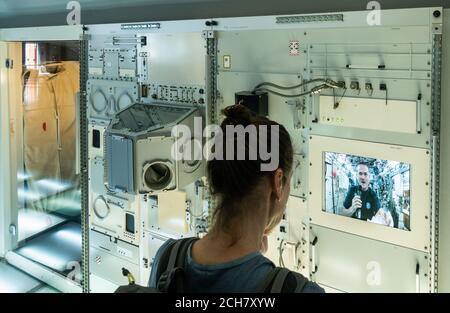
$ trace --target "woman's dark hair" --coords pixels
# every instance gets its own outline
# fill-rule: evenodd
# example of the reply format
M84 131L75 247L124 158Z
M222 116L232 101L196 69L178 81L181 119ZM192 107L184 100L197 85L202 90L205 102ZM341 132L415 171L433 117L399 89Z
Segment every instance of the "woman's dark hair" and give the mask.
M215 226L222 228L227 228L229 222L237 218L241 217L244 212L240 212L240 207L239 202L254 189L263 178L274 174L274 171L278 168L282 169L286 179L291 171L293 162L293 148L290 136L285 127L267 118L255 115L246 107L240 104L237 104L226 108L221 113L226 116L221 124L221 128L223 135L223 160L214 158L207 163L207 173L210 191L217 201L214 214ZM227 125L236 126L242 125L245 128L250 125L254 125L257 133L257 137L260 138L260 126L265 125L267 130L267 143L263 142L268 148L272 147L271 142L272 124L278 131L278 144L273 145L278 148L279 161L278 167L271 171L261 171L261 165L267 163L267 161L262 160L258 152L256 158L249 158L250 153L249 136L246 132L245 149L245 159L241 160L237 158L237 149L240 144L243 149L243 144L235 133L231 138L227 138L227 134L226 129ZM227 143L231 140L234 145L234 157L231 161L226 159L226 153ZM269 152L273 154L274 150Z

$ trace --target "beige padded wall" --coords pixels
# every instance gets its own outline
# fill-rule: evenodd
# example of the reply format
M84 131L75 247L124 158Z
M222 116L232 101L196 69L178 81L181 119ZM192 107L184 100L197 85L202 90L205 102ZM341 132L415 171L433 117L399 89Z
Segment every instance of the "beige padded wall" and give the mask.
M30 70L30 75L24 87L24 161L26 169L33 178L35 180L45 177L60 177L57 144L57 128L55 116L56 116L52 87L49 81L49 77L40 75L38 70Z
M42 178L60 178L64 180L73 180L75 176L75 100L75 96L79 89L79 62L63 62L59 65L57 74L39 74L37 70L31 70L29 78L26 82L24 90L24 160L26 168L35 180ZM57 122L56 116L59 116L59 132ZM59 145L62 146L59 152Z
M76 159L75 155L76 151L76 122L75 124L76 114L75 110L76 108L76 94L79 90L79 62L68 61L63 63L57 76L51 80L55 93L55 98L57 110L59 117L59 123L61 147L62 148L60 162L62 179L71 181L75 179L75 163Z

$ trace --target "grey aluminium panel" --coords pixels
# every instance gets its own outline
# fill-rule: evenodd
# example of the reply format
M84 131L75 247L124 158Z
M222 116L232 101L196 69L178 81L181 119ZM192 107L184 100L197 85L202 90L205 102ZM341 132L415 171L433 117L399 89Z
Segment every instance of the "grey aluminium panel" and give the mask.
M87 101L89 116L90 118L111 119L118 111L122 110L131 105L138 99L138 86L136 82L93 79L87 80Z
M105 171L104 167L104 163L102 158L97 157L95 158L90 160L90 169L89 173L90 181L91 192L102 194L106 192L104 184L104 175Z
M296 74L302 72L306 65L306 56L303 51L307 49L307 42L304 34L304 30L296 29L288 30L275 30L241 31L219 32L218 37L218 59L221 70L225 72L255 72ZM294 56L289 54L289 45L290 41L299 41L299 46L300 54ZM223 59L224 56L231 56L230 69L224 68Z
M441 157L440 180L440 185L446 187L442 187L439 200L440 204L439 217L439 239L438 243L439 253L438 257L439 261L438 268L438 292L450 292L450 261L450 227L448 227L450 220L450 193L446 192L450 182L450 123L448 123L450 116L450 88L448 88L448 82L450 78L450 9L444 10L443 38L442 81L441 132L441 147L440 151Z
M418 292L429 292L429 258L427 253L401 247L318 226L313 224L310 238L317 238L314 250L311 254L315 264L310 267L317 266L313 279L319 283L346 292ZM418 276L415 275L418 268Z
M92 272L101 277L105 277L109 281L119 285L126 285L128 282L126 277L122 275L122 268L128 269L134 276L137 282L139 282L139 247L132 245L120 240L112 241L110 237L91 230L90 233L90 267Z
M172 85L176 84L205 85L205 54L206 56L205 41L201 32L191 32L193 33L151 34L147 34L147 46L141 48L140 52L147 52L149 57L147 62L150 81L162 84Z
M374 130L324 125L317 121L319 116L317 96L311 97L297 98L308 112L303 112L301 119L308 117L308 121L303 124L311 134L324 135L332 134L339 137L425 148L430 148L430 111L431 87L430 83L431 57L430 28L424 25L420 31L427 36L416 37L409 43L398 44L393 42L403 42L406 32L411 37L414 32L404 29L400 31L381 28L371 29L370 33L352 28L322 29L234 30L219 32L219 68L218 85L223 107L234 103L232 97L235 91L251 90L259 83L267 81L286 86L296 85L303 79L326 77L338 81L345 81L347 86L357 80L362 87L359 93L351 89L335 91L337 100L343 96L375 99L406 100L417 103L417 134L396 133L384 131L381 120L379 130ZM284 115L280 122L289 126L291 121L286 119L284 112L286 106L284 102L289 99L271 95L269 97L270 118ZM367 64L376 64L379 58L381 63L389 65L389 69L378 71L363 69L347 69L345 64ZM299 55L289 55L289 45L290 41L299 41ZM373 86L373 92L369 95L364 89L367 82ZM346 38L337 44L326 45L323 43L336 42L335 37ZM349 36L349 30L370 36ZM224 57L232 60L228 68L224 68ZM387 85L387 92L379 90L382 83ZM322 95L334 95L330 91L324 90ZM262 42L272 42L262 49ZM367 43L372 37L378 39ZM294 90L298 93L302 90L298 88ZM288 94L295 93L289 90Z
M114 135L107 135L106 139L107 151L106 155L107 159L108 183L109 187L113 189L118 189L127 192L134 192L133 165L133 143L130 139Z

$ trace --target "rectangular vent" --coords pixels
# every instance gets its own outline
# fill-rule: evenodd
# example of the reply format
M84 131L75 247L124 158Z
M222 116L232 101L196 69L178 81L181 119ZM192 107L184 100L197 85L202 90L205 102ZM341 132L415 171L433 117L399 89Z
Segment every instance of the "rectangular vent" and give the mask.
M344 20L344 15L342 14L327 14L323 15L318 15L296 16L290 16L276 17L276 23L279 24L286 24L301 23L322 22L330 22L339 21L343 22Z
M159 29L161 28L161 24L159 23L138 23L134 24L122 24L121 27L122 30L133 30L152 29Z

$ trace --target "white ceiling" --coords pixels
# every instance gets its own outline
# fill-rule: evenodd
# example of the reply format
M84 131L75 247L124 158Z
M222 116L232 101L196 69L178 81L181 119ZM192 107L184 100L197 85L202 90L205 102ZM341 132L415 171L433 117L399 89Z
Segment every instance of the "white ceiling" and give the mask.
M0 17L6 17L37 14L44 14L62 12L67 10L66 7L71 0L0 0ZM220 0L78 0L82 10L105 9L146 5L180 4L222 1Z

